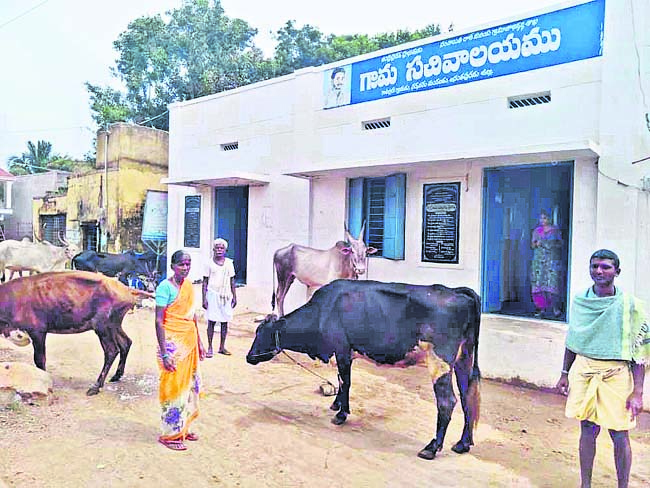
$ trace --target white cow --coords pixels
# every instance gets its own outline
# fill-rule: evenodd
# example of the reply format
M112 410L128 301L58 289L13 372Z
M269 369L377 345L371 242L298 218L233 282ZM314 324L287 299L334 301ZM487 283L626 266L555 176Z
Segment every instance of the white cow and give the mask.
M64 247L59 247L54 245L45 240L38 242L7 240L0 242L0 275L6 279L5 272L5 268L12 271L11 276L16 271L27 271L39 273L50 271L63 271L67 262L79 252L79 248L75 245L70 243L59 237Z
M345 234L347 241L339 241L332 247L326 250L321 250L295 244L291 244L276 251L273 258L274 272L274 287L271 306L275 310L276 297L279 315L284 316L284 300L291 284L296 279L308 287L308 299L320 287L336 279L357 279L366 272L366 259L368 255L376 253L377 249L373 247L367 247L363 240L365 221L356 240L346 229ZM278 280L277 289L275 289L275 280L276 274Z

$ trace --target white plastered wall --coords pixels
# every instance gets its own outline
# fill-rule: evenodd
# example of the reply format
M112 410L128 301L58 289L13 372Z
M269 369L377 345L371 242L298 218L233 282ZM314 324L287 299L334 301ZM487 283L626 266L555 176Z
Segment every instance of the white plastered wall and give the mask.
M248 280L251 307L263 313L269 310L273 251L292 241L325 249L342 237L346 213L346 176L384 175L400 171L407 174L406 260L370 259L370 279L471 286L479 290L481 269L482 174L485 166L563 161L574 150L582 151L575 161L570 261L570 295L589 284L587 260L596 247L612 247L622 256L622 286L650 299L644 271L650 268L650 218L648 193L637 190L642 176L650 176L650 161L633 166L630 162L650 155L650 135L644 117L648 110L648 93L650 10L647 0L607 1L603 57L468 84L328 110L321 110L322 69L308 68L291 75L170 107L170 175L213 177L232 168L268 175L269 185L250 188ZM420 262L422 184L438 181L462 181L460 245L461 256L459 265L435 265ZM555 379L564 330L543 325L542 336L549 349L525 379L547 385ZM195 189L174 190L170 187L170 248L182 246L182 195ZM550 90L552 103L520 110L508 110L507 97ZM209 247L203 248L213 235L212 190L203 189L201 256L209 256ZM493 348L520 348L534 338L525 334L514 342L512 321L503 317L504 336L495 331ZM362 131L362 121L391 116L390 131ZM288 311L304 302L305 287L295 283L286 302ZM493 369L505 378L522 371L516 364L495 364ZM322 176L311 181L280 175L320 170ZM220 144L239 140L240 149L232 153L220 152ZM601 155L597 166L594 153Z

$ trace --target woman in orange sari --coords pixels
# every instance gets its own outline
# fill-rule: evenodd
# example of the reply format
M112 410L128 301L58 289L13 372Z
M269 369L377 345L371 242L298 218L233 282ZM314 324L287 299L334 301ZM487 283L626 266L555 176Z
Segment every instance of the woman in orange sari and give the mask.
M181 249L173 254L171 260L172 276L160 283L156 290L156 317L155 324L158 343L158 361L160 372L159 398L162 410L161 420L162 433L157 441L172 450L187 450L184 441L198 441L198 436L189 430L190 423L198 417L198 399L201 385L199 367L199 361L204 359L205 353L198 333L195 309L195 296L192 284L187 278L191 265L191 256Z

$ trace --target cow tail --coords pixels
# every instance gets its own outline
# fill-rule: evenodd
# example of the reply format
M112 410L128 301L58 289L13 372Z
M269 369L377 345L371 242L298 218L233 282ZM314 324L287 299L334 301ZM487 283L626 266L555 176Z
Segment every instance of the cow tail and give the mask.
M276 298L276 272L277 272L275 264L275 254L274 257L272 265L273 268L272 273L273 276L272 283L273 288L271 302L271 310L272 314L275 310Z
M472 290L471 294L474 304L474 316L472 321L474 338L473 364L469 379L468 392L468 401L470 421L470 425L475 429L477 425L480 417L480 405L481 401L480 392L480 370L478 364L479 334L480 330L481 310L481 298Z
M473 304L468 322L469 326L467 333L473 347L473 351L467 351L473 358L468 384L467 401L470 425L474 429L478 423L480 416L480 405L481 401L480 394L480 380L481 376L478 364L478 358L479 338L481 314L481 300L477 293L470 288L464 287L457 289L471 300Z

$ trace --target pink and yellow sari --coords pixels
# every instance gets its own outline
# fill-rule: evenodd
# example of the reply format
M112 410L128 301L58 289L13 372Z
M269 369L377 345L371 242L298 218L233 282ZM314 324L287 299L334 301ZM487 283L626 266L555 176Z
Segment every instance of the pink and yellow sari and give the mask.
M185 279L174 302L169 305L165 310L163 326L165 331L165 353L169 354L175 361L176 371L170 372L164 369L159 352L158 362L160 373L159 398L162 410L161 420L162 432L160 439L164 441L183 440L189 431L189 427L192 421L198 417L198 402L201 383L200 379L199 364L198 333L194 318L195 311L194 302L194 290L190 280Z

